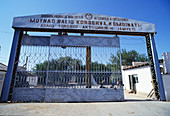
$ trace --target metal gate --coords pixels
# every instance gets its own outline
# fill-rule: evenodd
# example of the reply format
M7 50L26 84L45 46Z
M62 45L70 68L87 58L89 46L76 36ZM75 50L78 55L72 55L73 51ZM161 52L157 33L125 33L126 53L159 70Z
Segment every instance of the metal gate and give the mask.
M94 89L93 91L104 89L107 94L106 89L112 91L110 100L113 101L117 100L114 96L113 91L122 91L122 86L117 86L122 84L120 52L120 44L118 36L112 37L97 37L75 36L54 36L48 37L32 36L24 35L23 37L20 55L15 79L13 92L12 99L14 101L48 101L52 102L65 101L77 101L76 99L69 100L63 98L61 101L61 96L57 96L62 93L60 92L67 91L71 91L72 88L75 92L82 91L91 91L87 89ZM53 91L52 93L56 90L61 90L56 96L55 100L46 100L46 98L50 96L51 92L48 96L49 91L47 93L46 89ZM86 96L85 98L78 101L84 101L90 100L87 95L82 95L79 97ZM118 100L122 100L123 93L114 95L118 96ZM83 94L88 94L88 92L83 92ZM101 94L100 96L104 96L104 95L98 92L98 94ZM108 101L107 97L104 101ZM97 101L101 101L98 98ZM73 94L72 92L68 95Z
M155 94L159 100L159 94L162 101L166 100L163 84L160 71L158 57L155 44L154 36L157 32L156 31L155 24L119 17L102 15L87 13L58 13L56 14L46 14L34 15L18 17L14 17L12 27L15 29L13 42L6 76L2 93L1 101L6 102L11 99L12 94L12 101L48 101L52 102L77 101L119 101L123 100L123 88L119 86L115 88L115 84L122 83L121 74L121 66L120 45L119 40L116 36L111 38L105 37L91 37L83 36L83 34L99 34L132 35L145 36L147 45L148 55L149 56L154 88ZM31 36L25 36L22 38L24 32L57 32L60 36L53 35L49 37L37 36L39 37ZM81 36L69 36L65 33L81 33ZM65 35L61 35L63 31ZM20 55L20 48L22 49Z

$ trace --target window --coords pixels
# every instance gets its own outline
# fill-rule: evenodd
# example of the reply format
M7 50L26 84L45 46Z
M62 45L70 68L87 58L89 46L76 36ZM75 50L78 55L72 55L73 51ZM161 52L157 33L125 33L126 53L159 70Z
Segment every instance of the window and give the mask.
M139 83L138 79L138 75L137 74L133 74L132 76L134 79L135 83Z

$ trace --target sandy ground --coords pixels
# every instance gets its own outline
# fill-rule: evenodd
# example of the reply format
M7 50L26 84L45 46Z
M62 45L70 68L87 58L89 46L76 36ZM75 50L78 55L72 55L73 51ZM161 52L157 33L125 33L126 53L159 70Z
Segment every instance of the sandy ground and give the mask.
M85 103L0 103L0 115L47 115L66 116L126 116L130 115L135 116L170 116L170 102L165 102L152 100L147 98L144 96L129 94L125 93L125 101L123 102L105 102Z

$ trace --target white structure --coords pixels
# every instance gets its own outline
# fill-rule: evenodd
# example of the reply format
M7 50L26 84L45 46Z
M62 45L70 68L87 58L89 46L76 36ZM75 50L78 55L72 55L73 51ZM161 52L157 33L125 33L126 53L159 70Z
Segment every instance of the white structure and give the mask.
M30 86L37 86L38 81L38 77L36 76L28 76L26 81L27 81Z
M123 76L124 89L128 91L134 91L132 92L143 94L147 96L152 90L153 89L151 73L149 63L147 62L132 62L132 66L123 66L122 76ZM162 60L159 60L161 69L163 68Z
M164 74L170 74L170 52L167 52L162 54L163 62L164 70Z
M153 88L152 83L151 73L150 70L149 63L139 63L137 66L134 62L133 64L132 62L133 66L125 67L123 67L122 75L123 77L124 89L130 91L134 91L138 93L146 94L146 95L150 93Z
M167 52L162 54L163 59L163 63L164 69L163 67L164 73L162 76L164 85L165 94L167 102L168 101L170 101L170 52Z
M136 92L140 94L143 94L147 96L151 91L153 89L151 73L149 63L147 62L134 62L133 61L132 66L123 66L122 74L123 78L124 88L125 90L130 91ZM164 87L166 99L168 101L170 101L170 52L167 52L162 54L163 60L159 60L161 71Z
M7 66L1 63L0 64L0 96L1 98L1 94L2 90L5 77L6 72L7 70Z
M166 74L162 75L164 86L165 94L167 102L168 101L170 101L170 74Z

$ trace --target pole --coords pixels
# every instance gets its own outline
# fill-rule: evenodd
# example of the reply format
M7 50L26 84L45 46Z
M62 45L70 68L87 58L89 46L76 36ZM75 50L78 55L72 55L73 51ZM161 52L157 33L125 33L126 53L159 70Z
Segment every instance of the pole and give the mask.
M90 73L91 69L91 46L87 46L86 49L86 88L91 88L91 71ZM84 33L81 33L81 36L84 36Z
M6 75L3 88L1 99L1 102L7 102L9 97L9 95L10 91L14 88L10 88L11 86L12 84L13 86L13 80L12 82L13 75L15 76L17 64L18 64L17 58L19 58L19 54L17 54L17 51L21 51L19 50L20 48L21 40L23 32L24 31L22 31L18 29L16 29L14 33L13 41L12 45L11 50L9 61Z
M159 92L161 101L165 101L166 100L165 95L165 93L162 79L162 75L161 74L159 62L157 53L156 46L154 38L154 35L152 34L150 34L149 33L151 46L153 58L155 70L156 75L158 84Z
M91 46L87 46L86 49L86 72L87 70L86 79L86 88L91 88L91 71L90 73L91 69Z

